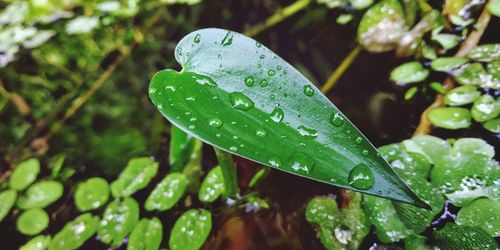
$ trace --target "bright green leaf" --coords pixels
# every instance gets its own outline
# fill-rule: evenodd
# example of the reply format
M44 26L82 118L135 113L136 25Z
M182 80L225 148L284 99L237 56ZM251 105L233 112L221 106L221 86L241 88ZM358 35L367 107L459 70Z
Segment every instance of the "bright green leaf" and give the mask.
M416 87L412 87L406 91L404 96L404 100L408 101L408 100L412 99L414 95L418 92L418 88Z
M37 208L33 208L25 211L18 217L16 224L17 230L23 234L28 235L35 235L39 233L44 230L48 226L49 222L49 217L47 213L43 209Z
M196 139L191 136L180 129L173 125L172 124L171 131L171 138L169 152L169 163L172 169L172 172L177 172L181 171L189 160L194 147L194 143Z
M435 41L440 44L443 49L447 50L451 49L455 47L459 44L461 38L459 36L451 34L443 34L445 33L434 34L434 31L431 39L434 41Z
M98 177L93 177L83 182L79 183L74 194L75 204L80 211L86 211L98 208L105 204L109 198L109 186L106 180L102 178Z
M444 107L442 108L435 108L430 111L428 115L428 119L430 120L432 124L438 127L449 129L453 129L468 128L471 124L471 115L468 109L453 107Z
M111 190L113 197L117 198L120 197L127 197L139 190L145 188L156 174L158 169L158 163L153 161L148 157L142 157L140 158L135 158L130 160L125 168L118 178L118 179L111 183Z
M473 119L479 122L484 122L488 120L490 120L497 117L500 113L500 100L499 100L488 94L485 94L480 97L475 101L473 106L472 107L471 112Z
M431 166L429 162L425 157L425 156L419 153L410 152L406 152L403 148L401 144L391 144L379 148L379 150L382 155L391 165L397 172L401 176L405 178L408 177L417 177L423 179L427 179L430 173Z
M34 184L27 189L25 193L18 198L17 204L20 208L24 209L35 208L43 208L51 204L57 200L62 196L64 189L62 184L55 181L47 180L45 181L41 181Z
M171 173L166 176L158 183L154 189L147 198L144 206L147 211L154 211L152 210L164 211L169 209L173 207L180 199L184 195L188 182L187 178L183 174L179 173Z
M445 160L445 156L446 156L450 153L452 149L449 143L444 140L434 136L424 135L420 135L414 137L411 139L403 141L404 149L408 152L419 154L425 157L429 162L434 164L438 164Z
M497 119L492 119L488 121L483 124L484 128L490 131L491 132L496 133L500 133L500 118L495 118Z
M210 203L216 200L219 196L223 194L225 190L222 173L221 167L218 166L211 169L206 176L203 181L200 188L198 195L199 200L204 202L208 202Z
M161 221L155 217L151 219L142 219L135 227L130 235L129 240L127 246L127 250L155 250L159 249L160 244L162 240L163 234L163 227Z
M269 168L265 167L262 168L256 171L254 175L249 182L248 186L251 188L258 184L268 173L269 172Z
M40 235L33 238L19 248L19 250L44 250L48 248L51 241L51 236L49 235Z
M500 79L489 74L484 70L483 66L479 63L472 63L467 66L462 68L454 75L454 79L460 84L465 85L474 85L486 88L500 89Z
M225 150L281 170L316 180L352 189L348 181L349 172L357 166L364 165L373 175L376 180L373 186L356 190L376 195L391 190L391 199L417 203L418 199L393 171L366 139L328 99L294 68L256 41L234 32L218 29L204 29L193 32L182 39L176 49L176 58L184 68L181 73L170 70L163 70L154 75L149 88L150 98L162 114L178 127L207 142Z
M445 94L447 91L446 90L441 83L437 82L431 82L429 85L430 87L438 93L441 94Z
M105 210L98 228L97 234L102 242L114 246L120 246L123 240L133 229L139 220L139 205L133 198L127 197L122 200L124 201L115 200L108 204Z
M405 63L393 69L390 75L390 79L400 85L405 85L409 83L413 83L422 81L426 79L429 73L429 70L425 69L420 62L414 61L412 62Z
M431 248L427 245L425 243L426 239L427 240L424 236L418 235L411 235L404 239L404 249L407 250L430 250Z
M450 223L449 223L444 226L446 227L434 232L434 236L437 241L437 244L441 250L471 249L472 250L493 250L498 249L498 245L492 237L487 233L483 230L477 227L462 226Z
M489 12L493 15L497 17L500 17L500 0L490 0L487 5L487 8Z
M18 163L9 179L9 188L17 190L23 190L30 185L35 181L40 171L40 162L36 159L33 158L28 160Z
M477 98L481 96L481 92L477 90L476 86L471 86L467 85L465 86L461 86L453 89L447 93L446 93L444 101L446 105L453 106L459 106L467 104L474 102Z
M169 240L169 245L170 249L175 250L196 250L201 248L208 236L210 232L212 225L212 219L211 214L209 211L202 209L190 209L182 214L177 220L174 225Z
M489 145L487 142L482 139L476 138L460 138L453 144L453 148L451 151L452 154L457 154L474 155L472 154L483 155L489 158L493 158L495 154L495 150L493 146Z
M72 221L67 223L53 238L50 245L49 250L60 250L77 249L87 241L97 230L99 223L99 217L93 215L89 213L86 213L79 216Z
M500 200L494 200L485 198L481 198L476 200L469 204L463 207L457 214L456 223L460 225L471 226L476 226L481 228L487 232L493 237L500 237Z
M498 61L495 61L488 63L486 67L487 67L487 72L497 78L500 78L500 60L496 60Z
M464 64L468 61L466 58L458 57L443 57L435 59L431 63L431 68L436 71L449 72L459 67Z
M6 217L15 203L17 196L17 192L14 190L6 190L0 193L0 222Z
M467 55L470 59L477 61L484 62L489 62L497 60L500 60L500 44L484 44L486 45L482 45L478 46L470 51Z

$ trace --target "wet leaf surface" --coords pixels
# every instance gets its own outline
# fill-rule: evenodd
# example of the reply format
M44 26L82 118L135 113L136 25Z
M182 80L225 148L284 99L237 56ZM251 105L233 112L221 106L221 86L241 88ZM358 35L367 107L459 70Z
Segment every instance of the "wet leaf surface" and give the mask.
M105 210L97 231L97 234L102 242L114 246L120 246L125 237L131 232L139 220L139 205L133 198L127 197L122 200L124 201L115 200L108 204Z
M51 204L59 199L62 195L64 190L62 184L55 181L47 180L45 181L41 181L34 184L29 187L24 194L19 197L17 201L17 206L23 209L36 208L43 208Z
M79 216L72 221L68 222L53 238L49 246L49 250L58 250L77 249L91 237L94 235L97 230L99 223L99 217L93 215L89 213L86 213Z
M170 249L175 250L193 250L200 249L203 244L207 238L211 230L212 224L212 217L210 212L206 210L202 209L190 209L182 214L175 223L170 236L169 243Z
M140 158L135 158L130 160L127 165L118 178L118 179L111 183L111 190L113 197L117 198L120 197L127 197L131 195L137 191L146 187L153 177L156 175L158 167L158 163L147 157Z
M40 171L40 162L36 159L29 159L18 164L12 173L9 179L9 188L17 190L23 190L33 183L36 179Z
M151 211L156 210L160 211L164 211L169 209L173 207L180 199L184 195L188 182L187 178L183 174L177 173L171 173L166 176L160 181L147 198L144 206L146 210Z
M80 211L86 211L98 208L105 204L109 198L109 186L106 180L102 178L98 177L93 177L79 184L78 185L74 194L75 204Z

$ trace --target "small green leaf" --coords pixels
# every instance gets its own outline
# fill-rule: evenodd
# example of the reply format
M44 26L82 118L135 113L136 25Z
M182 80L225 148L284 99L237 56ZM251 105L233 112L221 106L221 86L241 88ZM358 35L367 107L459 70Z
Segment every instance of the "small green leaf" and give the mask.
M449 129L455 129L468 128L471 124L471 115L468 109L453 107L444 107L442 108L435 108L430 111L428 115L428 119L430 120L432 124L438 127Z
M137 191L146 187L154 176L156 175L158 167L158 163L154 161L148 157L143 157L141 158L134 158L129 161L125 169L120 175L117 180L111 183L111 190L113 197L117 198L120 197L127 197L131 195Z
M78 249L96 232L99 224L99 217L93 215L89 213L86 213L79 216L72 221L66 224L53 238L50 245L49 250L59 250Z
M109 186L106 180L102 178L98 177L93 177L83 182L79 183L76 189L74 197L75 201L75 204L80 211L86 211L98 208L105 204L109 198Z
M350 14L342 14L337 17L336 22L339 24L344 25L350 22L351 20L352 22L353 16Z
M171 130L171 138L169 152L169 163L172 169L172 172L177 172L181 171L189 160L194 147L194 142L196 139L183 131L174 125L172 125Z
M474 120L480 122L484 122L492 119L497 117L500 113L500 100L499 100L488 94L485 94L480 97L475 101L473 107L472 105L471 113Z
M218 166L211 169L204 179L201 185L198 195L199 200L204 202L208 202L210 203L216 200L219 196L223 194L225 190L224 185L221 168Z
M162 241L163 229L161 221L155 217L151 219L142 219L135 227L130 235L129 240L127 246L127 250L155 250L159 249L161 241Z
M209 211L202 209L190 209L182 214L177 220L174 225L169 240L169 245L170 249L175 250L193 250L200 249L209 235L212 225L212 219L211 214Z
M469 204L463 207L457 214L456 223L460 225L471 226L476 226L481 228L487 232L493 237L500 237L500 200L494 200L485 198L481 198L476 200Z
M447 91L446 90L441 83L437 82L431 82L429 85L430 87L438 93L441 94L445 94Z
M180 199L184 195L188 182L187 178L183 174L179 173L171 173L164 177L157 185L151 193L146 200L145 205L145 209L148 211L158 210L159 211L164 211L169 209L173 207Z
M458 249L485 250L493 250L498 249L498 245L495 241L490 235L480 228L476 227L462 226L450 223L447 223L444 228L434 232L434 236L437 241L437 244L441 250L454 250Z
M429 70L425 69L420 62L414 61L412 62L405 63L397 67L392 71L390 75L390 79L400 85L405 85L411 83L420 82L426 79L429 73Z
M486 67L487 67L487 72L492 75L496 78L500 78L500 60L496 60L498 61L495 61L488 63Z
M40 235L33 238L19 248L19 250L44 250L48 248L51 241L51 236L49 235Z
M465 85L474 85L479 86L485 88L500 89L500 79L489 74L483 68L482 64L478 63L472 63L467 66L462 68L454 75L454 79L460 84Z
M56 201L62 196L64 189L62 184L55 181L48 180L44 181L41 181L34 184L27 189L24 195L22 195L18 198L17 205L18 206L23 209L36 208L43 208L51 204Z
M500 133L500 118L495 118L497 119L492 119L488 121L483 124L484 128L491 132L496 133Z
M446 93L444 101L446 105L453 106L460 106L474 102L477 98L481 96L481 92L477 90L476 86L471 86L467 85L465 86L461 86L453 89L447 93Z
M269 172L269 168L265 167L262 167L262 168L256 171L256 172L249 182L248 186L251 188L258 184L268 173Z
M403 148L401 144L391 144L379 148L379 150L382 155L391 165L397 172L401 176L405 178L410 177L415 177L423 179L427 179L430 173L431 166L428 160L422 154L418 153L411 152L407 152Z
M431 39L436 42L440 44L443 49L448 50L453 48L457 46L459 43L461 39L459 36L451 34L443 34L445 33L434 34L434 31Z
M16 190L6 190L0 193L0 222L6 217L15 203L16 202L17 194Z
M414 95L418 92L418 88L416 87L412 87L406 91L404 97L405 100L407 101L413 98Z
M404 149L408 152L419 154L425 157L429 162L434 164L438 164L446 160L446 156L451 152L452 148L448 142L440 138L434 136L424 135L420 135L414 137L411 139L403 141Z
M154 74L149 87L149 94L153 103L164 116L181 129L210 144L229 152L281 170L315 180L375 195L387 194L386 190L391 190L390 198L408 202L419 203L418 199L393 170L378 154L375 148L317 88L294 68L271 51L254 40L234 32L218 29L202 29L189 34L180 41L175 50L176 58L183 67L183 71L164 70ZM374 176L374 185L365 189L357 189L349 184L348 173L358 165L365 165ZM200 42L193 42L198 35Z
M430 46L425 46L422 51L422 56L427 59L432 60L436 59L437 57L437 53L435 49Z
M245 205L245 212L250 212L254 211L255 212L259 211L263 209L268 209L269 207L269 205L267 201L258 197L254 195L251 195L246 198L247 203Z
M18 163L9 179L9 187L12 189L19 190L19 191L23 190L30 185L35 181L40 171L40 162L36 159L33 158L28 160Z
M39 233L44 230L48 226L49 222L49 217L47 213L43 209L37 208L33 208L25 211L18 217L16 224L17 230L23 234L28 235L35 235Z
M470 59L481 62L489 62L497 60L500 60L500 44L484 44L486 45L482 45L478 46L470 51L467 55Z
M105 210L97 231L97 234L102 242L114 246L120 246L123 240L133 229L139 220L139 205L133 198L127 197L122 200L124 201L115 200L108 204Z
M488 2L487 7L488 11L493 15L497 17L500 17L500 0L492 0Z
M468 61L466 58L458 57L442 57L436 59L431 62L431 68L436 71L449 72L460 67Z

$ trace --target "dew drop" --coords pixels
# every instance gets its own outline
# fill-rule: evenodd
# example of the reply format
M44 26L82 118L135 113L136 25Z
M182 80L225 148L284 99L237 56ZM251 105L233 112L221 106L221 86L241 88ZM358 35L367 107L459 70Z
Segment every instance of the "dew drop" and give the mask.
M260 137L265 137L267 133L266 132L265 130L259 129L257 130L256 131L256 135Z
M221 45L224 46L228 46L232 44L233 38L233 33L229 31L228 31L225 36L221 42Z
M241 110L247 110L253 107L255 105L254 104L249 97L248 97L241 92L234 92L230 94L230 101L232 105L232 107Z
M286 75L287 74L287 70L284 70L283 73L284 74Z
M310 174L313 170L315 164L314 160L305 154L301 152L296 152L292 154L291 154L287 162L288 166L289 167L296 172L301 172L306 174Z
M200 43L201 39L201 35L199 34L197 34L194 38L194 43Z
M251 87L254 85L254 78L251 76L247 76L249 77L246 77L244 81L246 86Z
M363 156L364 155L368 155L369 151L365 149L363 150L362 151Z
M334 112L336 113L333 113L330 119L330 121L335 127L339 127L343 125L344 121L344 119L338 112Z
M271 119L275 122L280 122L282 121L284 117L284 113L282 109L278 107L275 107L271 113L270 115Z
M188 128L190 129L194 129L197 127L194 125L189 125Z
M277 97L273 94L271 94L270 97L271 100L275 100L276 98Z
M268 71L268 75L272 77L273 76L277 73L273 70L271 69L269 70Z
M186 97L185 100L188 101L194 101L192 102L196 101L196 98L192 96L188 97Z
M220 59L222 59L222 55L220 54L218 54L217 58Z
M314 90L310 85L306 85L305 84L304 89L303 91L306 96L313 96L314 92Z
M176 91L176 87L172 85L167 85L166 87L165 85L165 90L168 90L174 92Z
M261 80L259 84L260 84L261 87L265 87L269 85L268 84L267 80L263 79L264 80Z
M156 88L150 88L149 90L149 94L155 94L157 90Z
M308 138L309 138L313 139L317 137L317 135L318 135L316 130L308 128L302 125L301 125L299 126L298 126L297 130L301 136Z
M256 42L256 46L259 48L263 46L262 45L260 42Z
M193 78L195 78L197 83L201 85L204 85L213 87L217 87L217 83L210 78L202 76L193 76Z
M211 119L210 119L208 123L209 123L210 126L217 128L221 127L223 124L222 120L221 120L217 118L213 118Z
M261 56L258 58L263 59L265 58L265 55L259 55Z
M268 164L269 162L270 166L278 168L281 167L282 164L280 159L276 157L272 157L268 159Z
M355 143L357 144L361 144L362 140L363 141L362 137L358 137L355 139Z
M361 163L357 165L349 172L348 181L348 183L355 188L359 189L364 190L370 189L374 184L374 178L375 180L373 173L365 164Z
M234 146L232 146L228 149L230 149L230 151L237 152L238 151L238 147Z
M282 69L282 66L279 65L276 67L278 71Z

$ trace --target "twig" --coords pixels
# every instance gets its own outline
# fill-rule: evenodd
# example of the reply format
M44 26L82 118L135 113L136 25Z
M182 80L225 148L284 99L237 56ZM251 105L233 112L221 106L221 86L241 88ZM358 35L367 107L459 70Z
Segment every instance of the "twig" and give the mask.
M332 73L325 84L321 87L321 92L323 93L327 93L336 83L358 56L362 49L361 45L357 45L347 56L341 63Z
M472 49L476 47L480 39L484 33L486 29L491 18L490 13L485 6L479 18L477 23L478 29L471 32L467 38L462 44L455 56L462 57L468 54ZM444 96L441 94L437 94L433 103L424 110L420 117L420 121L413 135L414 136L421 135L425 135L430 133L432 129L432 125L428 118L428 114L432 109L444 106ZM447 90L451 90L455 85L451 77L447 77L443 83L443 87Z

